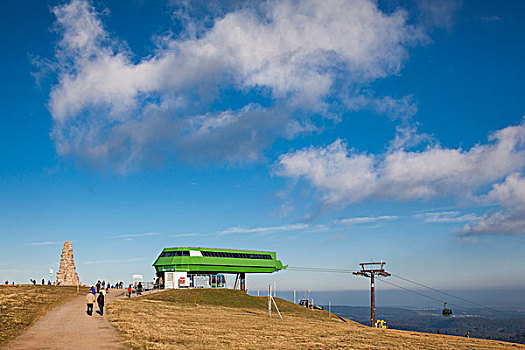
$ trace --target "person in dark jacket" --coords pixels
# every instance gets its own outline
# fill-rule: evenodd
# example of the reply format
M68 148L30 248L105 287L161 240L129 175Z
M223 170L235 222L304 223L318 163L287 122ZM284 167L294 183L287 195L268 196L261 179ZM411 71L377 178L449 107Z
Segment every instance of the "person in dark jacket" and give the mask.
M103 292L102 291L98 294L97 301L97 302L99 309L98 313L102 316L103 314L104 304L105 300L105 296Z
M101 284L100 280L99 280L96 285L96 292L99 293L100 291Z

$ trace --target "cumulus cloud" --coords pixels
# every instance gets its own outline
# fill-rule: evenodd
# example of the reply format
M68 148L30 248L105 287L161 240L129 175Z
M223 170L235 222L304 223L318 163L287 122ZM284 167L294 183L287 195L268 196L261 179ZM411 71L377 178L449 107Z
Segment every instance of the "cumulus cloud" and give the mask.
M276 174L291 178L303 178L323 193L323 200L328 203L344 203L357 202L371 198L402 200L427 199L452 195L471 195L474 190L498 180L513 172L521 170L525 164L525 123L515 126L508 127L498 131L489 136L489 143L479 144L467 150L430 146L421 151L407 151L403 149L392 150L378 155L363 153L348 148L345 142L338 140L326 147L311 147L281 155L278 161Z
M407 47L425 40L424 33L407 23L407 13L399 9L388 15L379 10L375 2L367 0L301 1L284 0L268 2L263 11L245 6L214 20L210 28L197 36L166 37L159 41L159 48L146 57L135 57L126 46L107 32L95 8L88 1L74 0L68 4L54 8L60 40L57 47L58 84L51 90L49 106L54 122L52 135L59 155L78 157L87 161L124 172L146 162L161 162L167 157L175 156L192 158L196 155L219 160L253 160L278 137L293 137L303 131L313 130L307 119L314 114L328 115L330 111L329 101L338 100L349 109L355 108L343 101L343 97L356 104L352 98L360 95L360 87L373 81L399 72L407 56ZM237 109L216 110L211 107L225 94L246 96L250 93L258 96ZM401 104L385 99L374 108L389 110Z
M458 222L473 221L463 227L462 234L495 233L525 233L525 181L520 173L525 165L525 121L516 126L510 126L495 132L489 136L487 143L478 144L467 150L447 148L437 145L431 146L419 151L408 151L404 149L390 149L383 154L374 154L362 153L348 147L343 141L339 140L325 147L311 147L281 155L276 165L276 175L296 179L304 179L320 192L322 201L328 204L337 204L344 205L371 199L381 199L402 201L415 200L428 200L443 197L455 197L462 200L496 204L501 208L495 212L487 213L480 218L472 214L460 215L456 212L434 213L421 214L427 222ZM485 195L478 195L486 186L492 186L492 190Z
M519 174L515 173L506 177L502 183L494 184L492 188L487 195L482 198L482 200L499 205L500 209L494 212L487 213L478 220L470 224L466 224L460 232L462 235L485 234L503 233L514 234L525 234L525 178Z

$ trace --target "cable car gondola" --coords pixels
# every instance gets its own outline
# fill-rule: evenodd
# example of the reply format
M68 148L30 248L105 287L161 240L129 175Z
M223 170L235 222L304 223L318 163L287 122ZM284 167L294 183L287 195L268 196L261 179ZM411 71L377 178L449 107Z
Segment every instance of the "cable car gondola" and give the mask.
M452 310L446 307L447 302L444 302L444 306L442 311L442 315L448 317L453 315Z

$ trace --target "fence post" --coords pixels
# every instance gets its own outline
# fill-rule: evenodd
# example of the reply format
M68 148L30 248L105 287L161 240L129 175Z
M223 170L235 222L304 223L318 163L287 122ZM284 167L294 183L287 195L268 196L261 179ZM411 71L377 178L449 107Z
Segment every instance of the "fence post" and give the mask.
M271 317L271 297L272 299L271 291L272 293L271 287L271 283L268 288L268 316Z

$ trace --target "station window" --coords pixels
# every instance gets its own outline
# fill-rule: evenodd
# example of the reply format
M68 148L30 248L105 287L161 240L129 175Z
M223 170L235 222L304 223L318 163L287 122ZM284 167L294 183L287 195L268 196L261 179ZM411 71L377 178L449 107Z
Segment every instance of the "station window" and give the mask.
M161 253L160 257L165 257L182 256L190 256L189 251L166 251Z
M202 255L205 257L220 257L233 258L254 259L265 259L270 260L272 259L271 255L267 254L247 253L226 252L206 251L201 251Z

